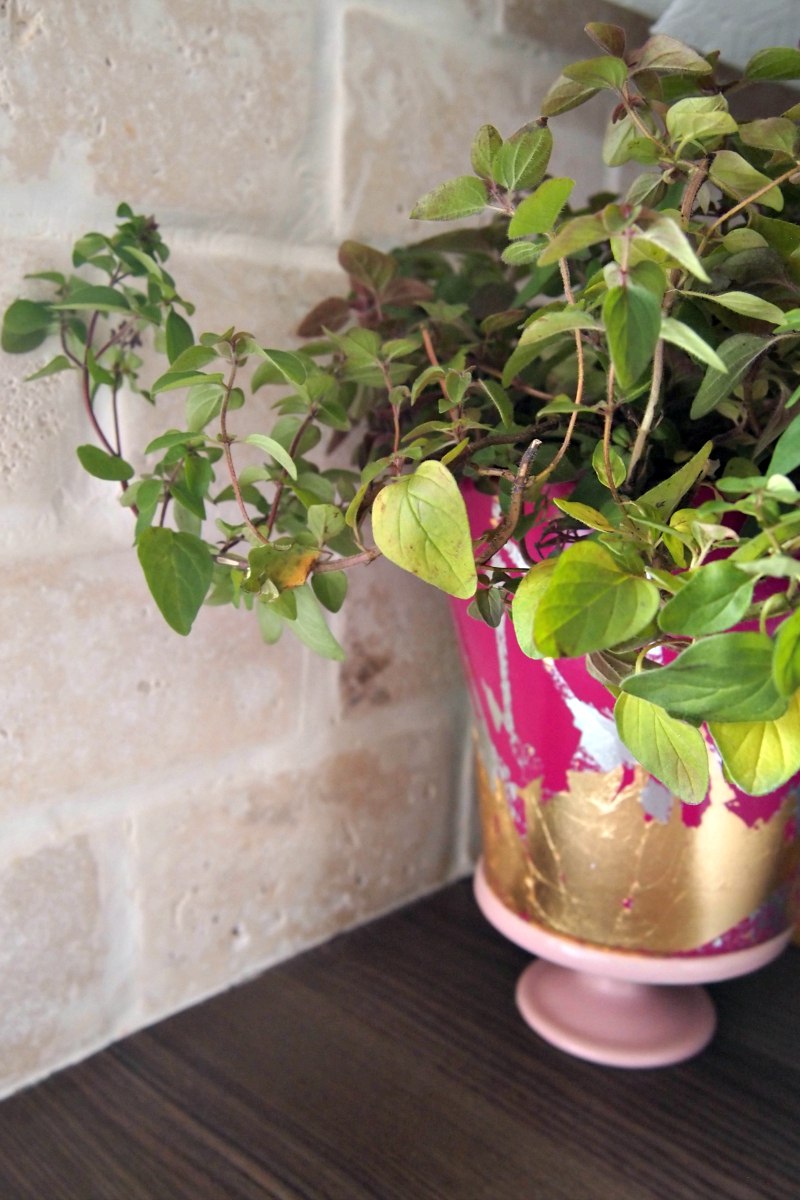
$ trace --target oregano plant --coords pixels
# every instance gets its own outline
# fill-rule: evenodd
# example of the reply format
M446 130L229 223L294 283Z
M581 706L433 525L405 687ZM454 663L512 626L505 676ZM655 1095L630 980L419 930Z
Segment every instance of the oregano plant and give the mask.
M36 299L15 299L5 314L1 343L8 353L30 353L56 338L56 354L29 378L72 373L93 438L76 451L87 472L114 485L133 520L138 556L155 603L174 630L187 635L203 603L252 608L268 644L288 629L323 656L343 656L325 618L346 600L348 572L382 556L448 594L471 601L471 614L493 626L510 619L522 650L531 657L581 657L613 695L619 735L640 762L686 803L702 801L708 786L707 736L715 741L729 777L747 793L773 791L800 768L800 104L746 118L735 115L738 94L800 77L800 50L761 49L734 80L715 61L662 34L630 49L622 28L596 22L585 27L595 53L564 68L534 119L509 136L485 124L465 151L466 174L445 181L419 200L411 215L423 223L483 218L388 252L348 240L338 253L347 281L342 294L319 302L302 322L300 349L271 348L243 329L194 333L191 310L166 268L168 252L156 223L121 204L112 234L88 233L74 246L71 273L40 272ZM576 200L574 180L549 171L560 115L584 104L605 102L610 114L597 166L639 170L620 192ZM122 445L119 406L138 396L165 411L165 431L143 448ZM465 484L494 494L500 503L501 522L473 536L460 490ZM263 388L274 390L273 421L234 435L230 415ZM139 346L150 335L164 359L160 374L144 381ZM527 566L510 567L496 555L513 538Z

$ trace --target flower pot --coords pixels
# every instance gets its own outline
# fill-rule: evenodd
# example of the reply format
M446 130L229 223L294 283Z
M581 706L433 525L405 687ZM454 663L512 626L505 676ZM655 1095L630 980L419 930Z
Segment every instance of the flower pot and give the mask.
M774 794L755 798L742 794L725 779L715 750L710 744L711 785L700 806L682 805L635 761L616 733L610 694L587 673L582 660L531 660L522 654L507 620L494 630L468 616L464 604L453 605L475 711L478 786L484 857L476 879L476 897L485 914L505 935L543 959L524 975L516 998L527 1021L552 1042L585 1058L616 1065L643 1066L678 1061L700 1050L713 1034L714 1012L704 991L684 988L750 971L776 956L790 939L798 868L798 776ZM492 516L492 500L473 491L466 496L474 528L485 528ZM525 566L513 544L502 552L506 565Z

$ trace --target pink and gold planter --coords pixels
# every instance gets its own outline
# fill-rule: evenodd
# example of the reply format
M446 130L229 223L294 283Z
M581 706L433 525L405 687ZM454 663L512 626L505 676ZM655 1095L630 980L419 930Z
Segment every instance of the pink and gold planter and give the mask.
M674 985L707 982L751 971L777 955L789 940L798 872L798 777L772 795L752 799L727 782L710 744L711 786L702 806L684 806L637 764L616 734L610 694L586 672L582 660L531 660L520 652L509 621L494 630L468 617L463 603L453 606L474 704L483 858L476 880L477 900L489 920L514 941L546 960L529 969L520 984L518 1002L525 1018L550 1041L584 1057L616 1065L641 1066L677 1061L699 1051L714 1032L714 1012L704 991ZM492 501L473 492L466 497L476 529L489 523ZM506 565L520 565L512 545L504 551Z

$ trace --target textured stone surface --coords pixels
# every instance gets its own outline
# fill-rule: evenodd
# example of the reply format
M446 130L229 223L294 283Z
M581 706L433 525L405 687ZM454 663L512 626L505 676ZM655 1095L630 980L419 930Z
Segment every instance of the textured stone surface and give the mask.
M343 643L347 656L339 668L342 715L361 714L373 707L451 693L462 688L462 674L446 597L421 583L389 563L379 560L366 571L351 574L350 606L346 608Z
M126 1018L132 999L132 966L129 953L130 931L122 873L114 864L124 862L127 848L123 827L117 824L8 858L0 866L0 1095L27 1077L48 1071L56 1062L78 1057L126 1030Z
M291 952L436 885L451 869L453 817L449 799L454 789L456 723L446 710L426 708L427 733L412 724L388 734L378 719L351 733L346 749L322 732L306 741L302 754L273 770L236 769L210 771L206 780L196 779L175 795L164 795L137 818L143 946L142 974L147 1012L151 1017L188 1003Z
M314 0L220 0L148 0L83 0L67 5L10 0L2 32L5 65L0 93L0 138L7 154L5 211L24 224L51 223L82 212L100 196L186 215L193 225L240 227L261 231L266 220L278 234L304 238L308 229L325 222L325 193L315 185L316 158L325 154L325 116L330 107L323 73L316 69L315 54L322 58L325 47ZM59 213L51 212L53 194L60 196Z
M215 608L202 610L191 638L185 640L168 628L153 604L133 553L8 567L0 597L0 628L14 633L0 642L0 714L0 813L51 807L64 795L74 804L82 789L94 807L113 789L157 778L160 771L198 759L209 763L245 745L278 738L300 728L305 652L289 637L273 648L263 647L252 614Z

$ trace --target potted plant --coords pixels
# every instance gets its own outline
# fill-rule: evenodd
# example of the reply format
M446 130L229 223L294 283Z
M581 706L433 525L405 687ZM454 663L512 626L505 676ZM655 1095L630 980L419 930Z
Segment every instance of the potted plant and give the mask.
M661 34L632 50L616 25L587 25L596 53L567 67L545 98L538 118L506 138L486 124L471 143L472 173L444 182L418 202L411 216L427 222L489 217L388 253L351 241L339 250L348 292L319 302L303 322L301 349L265 349L250 331L195 334L166 263L169 254L155 222L121 205L114 234L88 233L73 247L74 274L43 272L52 299L17 299L4 314L3 346L9 352L31 352L55 333L61 350L33 376L72 371L95 436L77 452L90 474L117 483L135 524L137 553L154 600L171 627L186 635L203 603L250 607L268 644L290 630L324 656L343 654L323 616L345 602L349 570L384 556L461 602L460 630L477 630L476 671L494 671L474 688L487 732L483 741L486 867L491 895L519 919L625 952L640 948L658 956L743 949L740 942L768 941L785 926L800 750L800 508L796 483L800 457L800 106L745 119L734 114L738 93L800 76L800 50L759 50L738 79L725 78L716 60ZM600 96L613 108L597 165L626 168L624 190L574 203L572 179L548 173L558 116ZM740 868L751 882L743 912L714 900L673 907L720 846L727 891ZM121 445L119 405L132 392L169 405L165 429L140 452ZM280 387L271 424L234 436L230 416L263 387ZM143 387L139 345L148 330L166 359L153 381ZM546 726L530 737L512 727L520 710ZM658 892L644 871L645 843L661 846L646 871L668 880ZM567 812L558 829L579 857L557 848L549 818ZM524 699L509 709L504 690L519 672ZM604 927L584 930L582 913L600 908ZM735 837L715 825L721 811L741 826ZM586 739L615 746L610 764ZM557 784L548 779L547 749L555 749ZM594 871L585 901L574 898Z

